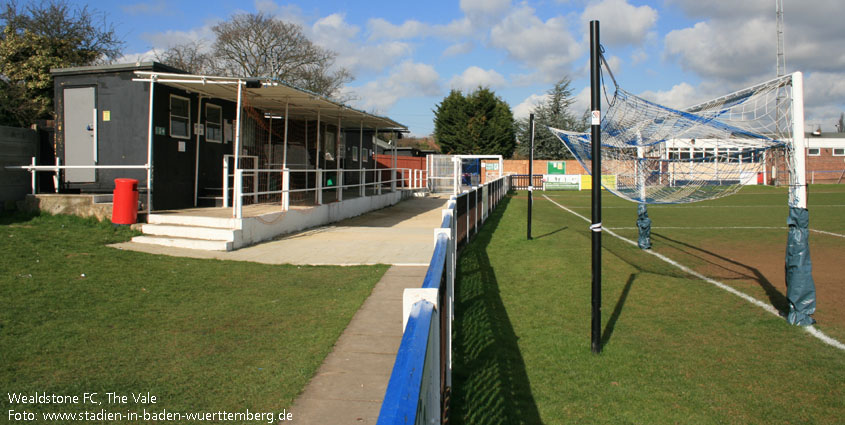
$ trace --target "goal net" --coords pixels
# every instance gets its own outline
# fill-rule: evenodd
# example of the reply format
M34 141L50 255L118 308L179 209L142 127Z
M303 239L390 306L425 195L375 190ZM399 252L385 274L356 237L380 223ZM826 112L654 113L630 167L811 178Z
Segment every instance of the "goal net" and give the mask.
M608 107L601 120L602 140L602 175L616 175L616 187L605 187L620 197L636 202L651 204L686 203L717 198L735 193L744 184L756 183L767 161L782 157L788 158L787 168L792 170L793 128L793 75L788 75L682 110L660 105L637 96L614 84L612 97L607 100ZM591 170L591 142L589 133L576 133L552 128L553 131L587 170ZM797 181L790 181L790 186L797 185Z
M666 204L687 203L718 198L735 193L745 184L756 183L765 171L766 164L776 159L784 160L789 180L789 232L786 261L787 292L790 308L787 319L792 324L807 325L815 322L810 316L815 310L815 291L811 271L808 240L808 213L806 207L806 183L804 157L803 78L800 72L781 77L684 109L674 109L639 97L621 88L607 67L613 88L604 83L602 88L607 108L600 120L601 138L601 174L615 176L616 186L602 184L605 189L625 199L642 204ZM561 140L588 172L592 171L592 146L590 133L579 133L550 128L552 132Z

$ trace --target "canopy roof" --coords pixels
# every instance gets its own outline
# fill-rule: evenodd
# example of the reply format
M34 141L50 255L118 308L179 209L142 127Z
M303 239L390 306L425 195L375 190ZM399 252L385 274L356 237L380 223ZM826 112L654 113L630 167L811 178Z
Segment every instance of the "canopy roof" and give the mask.
M287 105L289 118L296 120L316 120L319 111L321 121L331 124L337 123L340 117L341 127L354 128L361 127L389 131L408 132L408 127L389 118L367 113L309 91L291 86L285 83L268 79L227 77L145 71L134 71L138 78L134 81L149 81L154 79L156 83L211 97L234 102L238 102L238 84L243 85L242 93L246 104L267 113L284 115Z

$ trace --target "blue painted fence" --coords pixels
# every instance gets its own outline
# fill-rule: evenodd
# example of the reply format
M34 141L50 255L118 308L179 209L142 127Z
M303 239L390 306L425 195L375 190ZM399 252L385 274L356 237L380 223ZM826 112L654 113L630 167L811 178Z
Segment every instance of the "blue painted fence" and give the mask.
M422 287L406 290L404 296L406 325L382 405L378 420L378 425L419 424L442 424L448 417L448 396L451 390L451 341L453 317L454 279L458 248L470 242L491 211L496 208L509 189L509 177L503 177L452 197L443 211L443 219L439 228L434 229L435 247Z

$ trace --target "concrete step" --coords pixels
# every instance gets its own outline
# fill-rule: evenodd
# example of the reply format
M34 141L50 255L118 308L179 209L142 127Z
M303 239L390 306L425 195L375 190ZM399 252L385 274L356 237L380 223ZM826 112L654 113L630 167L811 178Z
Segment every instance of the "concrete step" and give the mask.
M241 230L205 227L165 224L143 224L142 231L145 235L197 239L233 242Z
M152 244L165 246L203 250L210 251L232 251L234 243L230 241L212 240L159 236L137 236L132 238L132 242L148 244Z
M177 214L160 214L152 213L146 221L150 224L157 224L206 227L210 228L229 229L236 229L239 220L231 218L192 216Z

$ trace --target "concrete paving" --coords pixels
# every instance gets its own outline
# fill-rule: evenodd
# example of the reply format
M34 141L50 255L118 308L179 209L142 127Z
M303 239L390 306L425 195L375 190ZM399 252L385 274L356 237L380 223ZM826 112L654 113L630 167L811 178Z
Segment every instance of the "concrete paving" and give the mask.
M333 224L282 237L278 239L229 252L196 250L184 248L167 247L131 242L112 245L117 248L151 253L185 257L257 262L272 264L324 265L361 265L378 264L401 265L428 265L433 251L433 229L441 224L442 211L448 199L436 197L408 199L392 206Z
M288 236L281 239L230 252L213 252L131 243L115 244L115 248L187 257L248 261L275 264L318 264L322 265L387 264L393 265L375 286L371 294L356 313L315 375L288 411L292 413L294 425L311 425L375 424L402 336L402 296L404 289L421 287L433 251L434 229L439 226L447 199L430 197L405 200L394 206L327 226Z
M373 292L353 318L320 368L290 410L293 414L293 423L298 425L355 424L375 424L387 386L402 335L402 294L405 288L421 286L428 266L392 266L374 288Z

